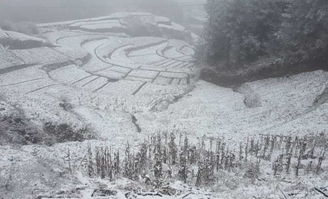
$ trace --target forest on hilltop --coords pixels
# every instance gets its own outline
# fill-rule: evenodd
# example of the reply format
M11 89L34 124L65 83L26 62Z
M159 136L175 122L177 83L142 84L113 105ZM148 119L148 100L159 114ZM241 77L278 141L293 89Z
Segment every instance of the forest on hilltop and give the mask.
M327 60L328 44L328 1L324 0L208 0L206 7L209 19L205 30L202 44L199 45L197 57L204 63L209 66L204 70L202 75L204 79L217 83L225 84L238 83L246 81L290 74L321 69L327 69L328 59Z

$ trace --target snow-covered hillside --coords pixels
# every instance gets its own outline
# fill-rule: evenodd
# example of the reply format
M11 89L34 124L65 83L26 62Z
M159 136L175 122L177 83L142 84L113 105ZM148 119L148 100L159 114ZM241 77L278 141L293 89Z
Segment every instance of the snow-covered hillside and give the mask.
M303 186L322 187L326 186L327 164L323 164L322 168L325 172L319 177L303 176L280 181L268 174L271 162L264 162L262 175L252 184L239 172L233 173L221 172L222 179L217 181L215 186L207 189L171 180L165 189L159 191L148 185L120 177L114 181L108 179L90 178L85 172L85 158L90 148L108 147L112 150L126 154L124 150L128 142L135 153L142 146L143 142L153 135L164 133L188 136L191 144L196 144L203 136L207 139L220 137L225 140L231 150L237 150L240 143L251 137L263 134L293 136L316 135L327 132L328 128L328 73L324 71L315 71L288 77L276 78L246 83L235 89L220 87L198 79L199 68L194 64L194 44L198 37L182 26L164 17L155 16L148 13L118 13L103 17L38 25L41 32L40 38L0 30L0 40L20 42L37 41L39 45L27 45L22 49L0 46L0 198L52 198L57 197L86 198L240 198L240 193L245 198L280 198L284 192L294 193L293 186ZM299 195L308 194L312 198L320 198L320 193L310 190L300 191ZM112 190L103 197L93 195L97 193L102 194L102 190ZM264 188L262 193L256 193L258 187ZM281 182L287 187L277 186Z

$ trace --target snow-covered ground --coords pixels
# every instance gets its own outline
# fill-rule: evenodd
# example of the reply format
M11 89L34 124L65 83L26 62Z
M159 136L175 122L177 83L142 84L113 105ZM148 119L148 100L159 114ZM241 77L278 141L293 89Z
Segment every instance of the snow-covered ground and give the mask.
M66 194L76 198L90 198L93 191L103 186L119 192L115 195L106 198L272 198L281 198L281 188L285 191L303 180L302 186L327 186L325 180L327 172L320 177L292 179L290 183L280 181L265 174L262 181L252 184L238 175L222 172L222 179L215 187L208 190L197 188L178 182L173 182L169 185L180 193L172 196L142 196L137 194L126 197L127 190L144 188L137 183L124 179L118 179L115 183L105 180L88 178L79 170L89 146L111 146L113 150L121 150L128 143L137 148L142 141L155 133L162 132L187 134L194 143L201 137L223 137L233 147L249 137L261 134L303 135L325 133L328 129L328 105L327 101L328 73L323 71L315 71L287 77L269 79L246 83L236 89L224 88L197 79L198 71L193 61L194 47L187 36L184 41L171 36L174 31L186 36L188 30L164 17L159 17L146 13L118 13L110 16L88 19L39 25L44 39L40 39L44 44L46 39L51 45L22 49L14 49L0 48L0 126L13 122L7 118L18 118L11 126L28 124L30 128L25 133L31 136L28 132L43 132L46 123L57 125L67 124L75 131L82 133L81 129L88 129L92 135L92 141L85 138L78 142L69 142L55 143L51 146L32 144L23 146L15 144L15 138L0 147L0 198L12 198L61 197ZM141 27L150 25L162 33L152 36L131 34L130 18L138 18ZM76 168L73 175L67 169L67 156L68 150ZM5 128L1 133L14 135L23 133ZM311 192L310 198L320 198L320 194ZM0 31L0 37L6 36L5 31ZM34 38L25 35L21 40ZM260 188L264 190L259 193L255 191ZM20 34L12 34L19 38Z
M192 49L190 45L185 42L158 37L126 37L124 33L117 35L110 32L102 33L86 32L75 30L66 29L61 26L57 30L59 23L39 25L47 28L43 36L55 46L12 50L4 49L0 56L7 60L13 55L12 61L1 62L2 66L0 82L1 99L5 102L19 108L27 119L41 129L45 122L51 122L57 124L67 123L77 129L87 126L93 129L98 139L114 142L118 145L127 143L126 137L140 140L148 134L143 132L136 136L137 130L136 126L131 122L131 118L135 113L153 109L160 106L162 100L171 101L189 91L192 86L191 77L195 72L191 56L178 54L190 61L187 69L170 71L167 66L156 66L151 62L168 62L179 65L179 60L175 61L173 55L164 56L158 52L162 48L161 44L175 48L177 54L182 45ZM98 21L103 22L105 18L76 21L62 24L97 24ZM129 14L125 13L110 15L115 18L142 15L137 13ZM169 19L152 16L146 13L144 15L162 22ZM134 56L144 56L145 59L134 60ZM69 104L70 110L63 108L61 104Z
M301 74L289 77L275 78L246 83L235 91L229 88L220 87L204 81L199 81L195 84L195 88L184 97L177 102L169 106L166 110L156 114L156 116L149 118L149 113L140 113L139 121L141 128L156 130L165 129L169 132L176 130L183 131L193 136L202 137L203 135L216 137L219 135L237 144L241 141L250 136L261 134L261 133L285 135L295 135L316 134L327 131L328 126L327 97L319 103L315 103L319 96L327 90L328 82L328 73L323 71L317 71Z

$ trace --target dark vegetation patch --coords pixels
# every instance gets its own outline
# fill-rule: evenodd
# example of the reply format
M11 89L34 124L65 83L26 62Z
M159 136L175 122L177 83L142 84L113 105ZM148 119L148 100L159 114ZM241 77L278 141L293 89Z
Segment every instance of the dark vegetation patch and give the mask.
M43 129L44 133L49 136L48 140L46 140L46 144L51 144L67 142L76 141L82 142L82 141L90 139L94 139L95 137L90 129L91 128L86 127L77 129L74 129L71 125L67 124L54 124L50 122L48 122L44 124Z
M78 141L80 142L85 140L94 138L92 131L87 127L75 129L69 124L54 124L49 122L45 123L42 129L39 128L34 124L23 116L7 116L0 118L0 145L11 144L29 145L30 144L41 144L52 145L56 143L61 143L65 142Z
M248 0L242 1L236 0L228 1L218 0L216 1L209 1L206 8L209 18L205 31L204 40L197 50L197 58L204 64L210 66L210 69L205 69L202 74L202 78L211 82L223 85L238 84L248 81L294 74L321 69L328 70L328 61L327 57L328 47L328 39L327 35L328 21L328 2L323 0Z
M28 144L34 144L41 143L44 138L41 132L34 126L30 124L27 120L22 117L16 116L7 116L0 118L0 145L2 145L10 143L27 145Z

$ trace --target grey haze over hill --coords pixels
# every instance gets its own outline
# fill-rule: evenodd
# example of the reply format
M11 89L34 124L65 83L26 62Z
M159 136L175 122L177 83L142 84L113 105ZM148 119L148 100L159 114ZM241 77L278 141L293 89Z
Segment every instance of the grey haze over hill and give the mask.
M110 3L115 1L99 0L94 0L90 1L86 0L69 0L71 1L63 0L2 0L0 8L0 18L13 21L23 21L44 22L59 21L69 19L77 19L83 17L87 17L103 15L110 11Z
M203 6L206 1L204 0L197 0L193 1L189 0L185 0L181 1L177 0L167 0L165 1L159 0L83 0L10 0L2 0L0 3L0 20L21 21L29 21L38 23L60 21L85 18L108 15L114 12L127 11L143 11L152 12L156 14L167 16L176 20L181 20L189 14L183 11L187 9L192 11L190 15L200 18L199 16L203 17L205 13L203 10Z

